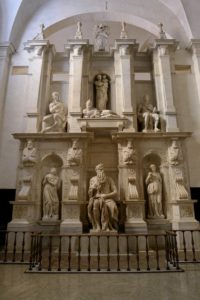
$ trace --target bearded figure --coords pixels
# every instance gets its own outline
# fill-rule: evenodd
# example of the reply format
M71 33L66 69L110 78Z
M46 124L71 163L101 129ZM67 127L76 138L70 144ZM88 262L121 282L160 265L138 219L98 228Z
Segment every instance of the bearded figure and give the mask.
M90 221L92 225L94 231L112 231L118 229L118 210L116 202L117 193L117 189L114 182L112 178L108 177L105 173L103 164L98 164L95 169L97 175L91 178L90 181L88 195L89 193L88 216Z

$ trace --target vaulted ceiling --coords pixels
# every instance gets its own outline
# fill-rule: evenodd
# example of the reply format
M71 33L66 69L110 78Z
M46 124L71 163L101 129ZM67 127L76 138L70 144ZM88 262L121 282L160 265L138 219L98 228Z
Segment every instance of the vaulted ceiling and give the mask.
M183 46L187 46L191 38L200 38L200 0L108 0L106 1L92 0L6 0L0 0L0 42L10 41L14 44L16 48L26 40L34 37L38 33L40 24L44 23L46 27L45 34L48 39L61 32L66 33L66 38L72 38L70 28L74 29L77 21L83 22L83 33L85 38L89 38L91 34L91 28L100 22L107 23L114 29L117 23L124 21L128 24L128 27L131 32L131 37L141 38L143 43L153 36L157 38L159 31L158 24L162 22L168 37L177 39Z

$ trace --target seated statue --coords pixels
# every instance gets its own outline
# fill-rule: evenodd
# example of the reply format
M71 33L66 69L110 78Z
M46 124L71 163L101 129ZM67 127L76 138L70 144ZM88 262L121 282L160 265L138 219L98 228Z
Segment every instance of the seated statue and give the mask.
M87 108L83 109L83 118L98 118L100 117L100 113L97 109L92 106L92 102L89 98L86 103L86 107Z
M23 150L22 157L22 161L24 166L33 166L37 161L37 151L33 144L32 140L30 139L31 140L27 140L27 144L25 148Z
M106 231L117 230L118 226L118 209L116 203L117 190L114 182L112 178L108 177L105 173L103 164L99 164L95 168L97 176L92 177L90 180L88 195L89 193L88 215L89 219L92 224L93 230L98 231Z
M137 111L138 113L138 119L143 125L142 133L143 132L147 132L153 130L156 132L158 132L161 130L158 128L159 120L160 120L158 112L156 107L152 107L154 106L150 103L150 99L148 94L147 93L144 97L144 100L142 104L140 105L139 106Z
M66 110L64 104L65 103L60 102L59 99L59 93L57 92L53 92L52 95L52 101L49 105L49 109L50 113L49 115L43 117L42 126L42 132L63 132L65 131L66 123Z

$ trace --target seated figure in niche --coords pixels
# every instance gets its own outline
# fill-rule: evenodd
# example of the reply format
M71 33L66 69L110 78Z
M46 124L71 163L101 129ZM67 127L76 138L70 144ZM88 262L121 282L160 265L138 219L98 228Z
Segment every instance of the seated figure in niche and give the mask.
M43 182L43 220L58 220L59 202L58 194L59 182L59 177L58 177L56 168L51 168L49 173L45 175Z
M111 177L106 176L103 164L98 164L95 169L97 175L91 178L90 181L88 195L89 193L88 215L89 219L92 224L93 230L98 231L106 231L117 230L118 226L118 210L116 202L117 190L114 182Z
M24 166L33 166L37 161L37 151L33 144L32 140L30 139L31 140L27 140L27 144L25 148L23 150L22 157L22 161Z
M66 116L66 110L64 104L59 99L59 93L57 92L53 92L52 95L52 101L49 105L49 109L50 113L49 115L43 117L42 126L42 132L64 132L65 130L67 117Z
M156 107L153 106L150 102L150 98L148 94L147 93L144 97L144 99L143 103L139 105L137 110L139 122L143 124L143 127L142 132L148 132L153 130L155 132L159 132L160 130L158 127L160 118Z
M83 109L83 118L98 118L100 117L100 113L97 109L93 107L92 102L89 98L86 102L86 107L87 108Z
M160 173L156 170L156 166L155 164L151 164L149 168L150 168L150 170L145 180L146 185L147 189L148 199L148 218L164 218L163 210L162 205L162 178Z

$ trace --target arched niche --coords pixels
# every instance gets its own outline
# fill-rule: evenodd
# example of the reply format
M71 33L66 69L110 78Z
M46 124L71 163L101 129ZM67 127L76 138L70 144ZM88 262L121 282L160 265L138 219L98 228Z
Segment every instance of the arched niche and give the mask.
M147 186L146 181L148 174L152 171L150 167L151 165L155 165L156 166L156 170L159 174L160 173L161 181L161 202L162 212L166 211L165 210L164 205L165 201L164 196L164 186L163 175L161 171L160 171L161 163L161 158L157 153L152 151L152 152L147 153L144 157L142 162L143 170L143 180L144 198L146 203L145 204L145 214L148 219L149 211L149 203L148 199L149 199L147 191ZM164 217L165 216L161 217L164 218Z
M94 107L101 111L103 110L110 109L111 109L111 87L110 82L111 84L111 79L109 75L103 72L100 72L94 76L93 81L93 103ZM105 106L104 108L101 107L101 103L98 102L104 102Z
M41 220L43 217L43 198L44 180L46 175L49 174L52 168L55 168L57 172L57 176L59 177L59 182L57 192L59 201L58 206L58 220L60 220L61 216L61 210L62 190L62 178L61 169L63 165L63 162L61 158L55 153L53 152L49 154L45 156L44 156L41 162L41 186ZM51 220L55 221L54 219Z

